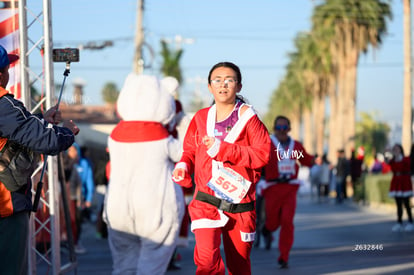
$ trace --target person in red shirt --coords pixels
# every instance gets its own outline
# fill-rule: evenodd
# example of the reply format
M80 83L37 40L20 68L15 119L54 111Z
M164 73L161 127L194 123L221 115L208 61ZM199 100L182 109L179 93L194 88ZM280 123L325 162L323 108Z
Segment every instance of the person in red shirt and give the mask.
M298 178L299 164L311 167L314 163L314 156L308 154L301 143L291 138L288 134L290 130L290 120L284 116L276 116L274 123L274 135L271 135L272 144L269 163L265 166L265 184L260 188L265 200L265 213L266 218L262 233L264 237L266 245L266 249L270 250L272 239L272 232L277 230L280 226L279 248L280 254L278 261L280 268L288 268L289 255L294 239L294 226L293 222L296 208L296 197L300 184Z
M191 219L191 229L195 236L194 261L197 266L196 275L226 274L223 258L220 253L221 240L223 240L226 263L229 275L251 275L251 267L250 254L256 232L256 212L255 208L256 190L256 184L260 178L262 168L269 161L270 143L268 131L251 106L244 103L237 94L242 89L241 74L239 68L231 62L221 62L212 67L208 76L208 88L213 95L215 103L210 107L199 110L191 121L184 139L182 159L176 165L173 175L174 181L185 187L192 187L191 176L194 172L195 194L188 207Z
M395 198L397 209L397 223L392 227L392 231L396 232L404 230L405 231L413 231L414 229L411 208L410 203L410 199L413 195L413 192L411 178L411 162L410 157L404 156L404 152L402 146L399 144L395 144L392 149L392 153L393 157L389 162L390 167L393 174L391 181L389 192L389 196ZM406 210L408 218L408 222L404 228L403 225L402 218L403 212L403 206Z

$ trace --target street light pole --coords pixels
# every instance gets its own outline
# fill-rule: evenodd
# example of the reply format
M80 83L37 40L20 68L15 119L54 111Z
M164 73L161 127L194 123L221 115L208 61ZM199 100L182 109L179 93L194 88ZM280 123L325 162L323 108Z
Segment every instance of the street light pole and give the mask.
M402 145L406 154L409 154L411 148L412 140L412 133L413 129L412 122L412 52L411 54L412 49L411 44L412 44L411 25L411 0L403 0L403 13L404 47L404 84L403 107L402 132Z
M143 21L144 7L144 0L137 0L137 15L136 22L135 43L135 49L133 63L133 71L139 74L143 72L144 64L144 62L142 56L142 49L144 41Z

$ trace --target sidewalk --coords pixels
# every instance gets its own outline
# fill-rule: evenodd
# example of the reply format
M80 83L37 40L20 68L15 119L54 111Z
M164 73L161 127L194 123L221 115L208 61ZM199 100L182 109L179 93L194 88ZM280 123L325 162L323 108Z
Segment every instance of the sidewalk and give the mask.
M394 211L361 207L349 201L339 205L332 201L325 203L312 202L307 195L299 195L297 211L295 219L295 239L289 262L289 269L279 270L277 262L278 252L277 248L278 232L274 233L274 241L270 251L264 249L264 243L258 248L253 248L251 256L252 260L252 273L260 275L277 274L393 274L414 274L414 232L405 232L395 233L390 231L395 222L395 215ZM82 255L78 255L78 262L77 275L100 275L111 274L112 260L106 239L95 239L95 229L93 224L85 224L83 234L82 241L88 252ZM167 274L195 274L196 267L193 262L193 252L194 242L192 234L189 248L179 248L181 270L167 272Z

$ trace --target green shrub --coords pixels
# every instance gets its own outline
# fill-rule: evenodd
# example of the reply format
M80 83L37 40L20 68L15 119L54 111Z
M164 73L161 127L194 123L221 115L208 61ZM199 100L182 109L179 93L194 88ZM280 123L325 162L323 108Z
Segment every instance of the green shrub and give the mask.
M389 192L389 188L392 176L392 173L386 174L368 174L365 176L363 189L362 194L365 194L365 203L394 203L393 199L388 196Z

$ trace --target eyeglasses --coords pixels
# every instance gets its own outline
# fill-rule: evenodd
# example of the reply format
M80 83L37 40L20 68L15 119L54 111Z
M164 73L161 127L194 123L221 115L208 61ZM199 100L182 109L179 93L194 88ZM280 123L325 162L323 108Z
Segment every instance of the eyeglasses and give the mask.
M276 125L275 128L275 130L282 131L282 130L285 131L289 129L289 126L287 125Z
M230 88L235 86L237 82L236 80L229 78L231 79L224 79L226 80L218 79L214 79L209 82L215 87L219 87L223 84L229 86L227 87L231 87Z

